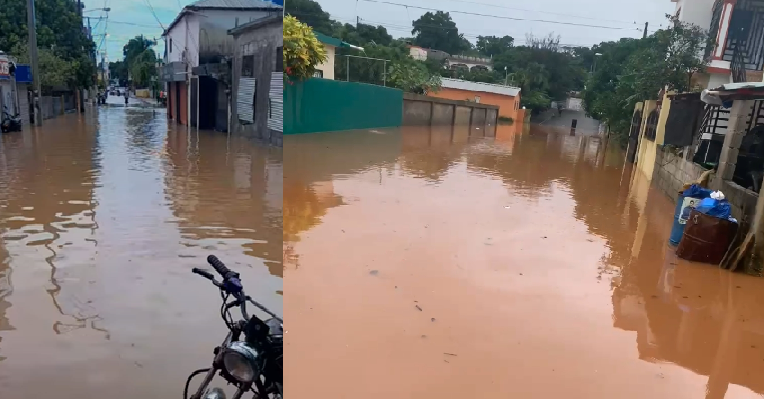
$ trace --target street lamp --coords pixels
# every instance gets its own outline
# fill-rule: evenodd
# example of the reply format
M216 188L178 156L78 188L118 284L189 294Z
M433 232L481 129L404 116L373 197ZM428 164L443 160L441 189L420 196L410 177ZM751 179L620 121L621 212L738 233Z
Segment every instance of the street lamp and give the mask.
M597 57L602 56L602 54L600 53L596 53L595 52L594 57L595 55L592 68L592 72L593 74L596 70L596 65Z

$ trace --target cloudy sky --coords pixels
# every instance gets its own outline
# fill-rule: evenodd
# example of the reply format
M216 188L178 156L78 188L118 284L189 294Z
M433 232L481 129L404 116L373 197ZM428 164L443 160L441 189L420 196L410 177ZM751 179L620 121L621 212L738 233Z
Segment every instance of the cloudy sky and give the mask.
M352 23L359 17L362 22L385 26L395 37L410 36L411 22L430 9L449 11L460 30L473 43L478 35L511 35L521 44L527 33L542 35L553 33L561 35L561 42L565 44L589 46L602 41L613 40L623 37L639 37L645 22L649 23L648 32L652 32L665 22L664 14L674 12L675 4L669 0L650 0L632 1L610 0L391 0L318 0L324 10L330 13L337 21ZM105 50L110 61L122 59L122 46L131 38L141 34L159 39L162 32L161 25L167 26L184 6L194 0L84 0L86 16L91 17L91 26L95 27L94 36L108 33L108 37L96 36L100 50ZM107 19L97 20L107 14L97 9L105 7L111 8ZM154 48L160 55L163 51L163 43ZM393 3L410 5L405 7Z
M184 6L195 0L81 0L85 6L85 16L91 17L90 22L94 35L101 35L108 32L108 36L104 41L103 36L94 37L95 42L99 45L99 51L105 50L110 61L122 60L122 48L129 39L141 34L151 38L160 38L163 30L160 25L168 26ZM108 19L96 20L100 17L105 17L106 13L98 9L109 7L111 10L108 14ZM161 57L164 50L161 42L155 49Z
M318 0L324 10L343 23L354 23L357 15L365 23L384 26L396 37L411 36L411 22L429 10L421 8L449 11L459 30L468 39L474 43L478 35L513 36L517 42L523 43L527 32L542 37L552 32L561 35L561 43L587 46L609 40L614 40L623 37L641 37L645 21L649 23L648 33L666 24L665 14L674 12L675 4L670 0L645 0L635 1L613 0L535 0L531 1L509 0ZM405 7L391 3L410 5Z

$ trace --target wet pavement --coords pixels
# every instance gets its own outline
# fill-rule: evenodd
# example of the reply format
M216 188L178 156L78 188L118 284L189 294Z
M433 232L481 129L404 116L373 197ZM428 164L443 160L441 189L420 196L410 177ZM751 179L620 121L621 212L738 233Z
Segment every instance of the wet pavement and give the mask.
M623 163L623 153L597 137L570 136L566 130L546 127L498 126L495 139L470 136L466 128L379 130L287 136L284 141L284 254L288 321L286 372L288 394L294 398L672 398L759 398L764 392L760 371L764 366L764 280L678 259L667 245L674 207L671 201Z
M41 129L0 136L0 387L1 398L81 398L107 396L120 399L180 397L188 373L211 364L213 347L222 341L227 330L219 316L220 295L209 282L190 272L191 267L207 267L205 256L215 254L240 274L248 293L282 315L282 151L262 147L215 132L199 132L169 123L164 110L101 107L96 114L68 115L47 121Z

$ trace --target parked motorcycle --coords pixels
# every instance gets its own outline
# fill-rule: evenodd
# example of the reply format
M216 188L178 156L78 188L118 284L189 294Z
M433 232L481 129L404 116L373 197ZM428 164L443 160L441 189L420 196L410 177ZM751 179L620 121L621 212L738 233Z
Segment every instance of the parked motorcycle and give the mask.
M17 131L21 131L21 120L19 114L14 115L10 115L7 106L3 106L3 114L2 121L0 121L0 132L5 133Z
M195 267L191 271L209 280L219 289L223 302L220 309L220 313L229 331L223 343L214 349L214 359L211 367L194 371L187 379L184 391L184 399L188 399L189 384L196 375L206 373L205 379L190 399L225 399L225 393L219 387L208 388L216 373L238 389L232 399L240 399L245 393L253 392L252 399L283 399L283 320L247 295L244 290L238 273L230 270L215 255L210 255L206 260L223 279L219 282L210 272ZM271 317L264 321L256 316L249 316L246 309L247 301ZM239 307L242 319L235 322L230 311L234 307Z

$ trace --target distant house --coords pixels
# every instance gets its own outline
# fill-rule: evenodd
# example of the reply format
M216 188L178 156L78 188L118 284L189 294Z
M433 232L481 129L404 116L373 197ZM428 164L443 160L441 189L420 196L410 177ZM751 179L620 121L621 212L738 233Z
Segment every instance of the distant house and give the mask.
M409 44L409 54L411 58L422 61L428 60L434 60L443 62L445 69L456 69L463 68L471 71L480 70L493 70L493 63L492 58L479 57L459 55L453 55L443 51L439 50L425 48Z
M428 54L427 50L421 47L410 45L409 47L410 51L410 55L413 59L421 61L425 61L427 58Z
M453 100L468 101L485 104L495 105L499 107L499 116L517 119L517 112L520 108L520 88L516 87L468 81L456 79L442 78L442 87L440 91L432 93L428 93L428 96Z
M184 7L162 34L165 44L164 65L161 70L161 79L166 85L168 114L170 118L181 124L189 124L204 129L228 130L228 112L230 100L230 63L234 53L234 41L232 36L228 35L228 30L252 21L283 13L284 8L270 1L252 0L198 0Z
M317 38L325 47L327 58L325 62L317 66L316 67L316 72L314 76L315 77L334 80L335 78L334 74L336 51L337 48L351 48L363 50L363 48L355 46L342 40L325 35L319 32L314 32Z

